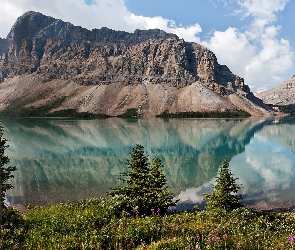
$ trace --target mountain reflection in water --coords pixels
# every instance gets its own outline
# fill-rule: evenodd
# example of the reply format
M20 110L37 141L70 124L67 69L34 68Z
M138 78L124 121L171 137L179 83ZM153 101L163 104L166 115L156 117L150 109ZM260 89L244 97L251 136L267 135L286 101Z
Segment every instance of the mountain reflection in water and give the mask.
M288 199L295 200L289 190L295 187L294 178L295 159L294 155L295 143L295 133L289 132L295 130L295 126L286 121L275 123L271 120L246 119L242 120L230 119L171 119L127 120L115 118L103 120L38 119L2 120L5 130L4 135L9 141L10 146L6 152L11 160L11 165L16 165L18 169L14 174L13 184L15 188L8 192L7 199L13 204L23 207L29 204L39 205L56 203L100 196L104 197L106 192L117 185L122 184L117 180L118 174L127 170L127 166L123 163L128 157L135 144L143 145L147 154L161 158L165 167L165 171L170 189L183 202L197 203L202 201L202 192L210 192L221 162L227 157L234 175L243 186L242 192L245 198L245 203L253 203L266 199L279 199L288 191Z

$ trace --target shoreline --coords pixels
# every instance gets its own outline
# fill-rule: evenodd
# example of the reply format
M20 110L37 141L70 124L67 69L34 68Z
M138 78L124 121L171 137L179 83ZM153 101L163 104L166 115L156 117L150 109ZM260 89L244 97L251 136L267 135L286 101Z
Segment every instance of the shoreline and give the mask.
M291 212L295 211L295 201L260 201L253 204L246 204L245 207L251 209L258 211L273 212Z
M243 204L244 207L255 211L268 212L294 212L295 210L295 201L259 201L257 202L252 204L248 203L249 204ZM26 211L26 207L28 206L39 207L45 207L52 206L69 202L71 203L75 203L79 200L75 201L68 201L57 203L43 203L41 202L24 206L25 205L19 203L17 204L6 204L7 207L10 207L15 209L24 214ZM182 202L182 203L178 205L175 209L169 209L166 211L181 211L190 210L192 211L195 205L197 205L202 209L200 210L204 210L204 204L199 204L188 202Z

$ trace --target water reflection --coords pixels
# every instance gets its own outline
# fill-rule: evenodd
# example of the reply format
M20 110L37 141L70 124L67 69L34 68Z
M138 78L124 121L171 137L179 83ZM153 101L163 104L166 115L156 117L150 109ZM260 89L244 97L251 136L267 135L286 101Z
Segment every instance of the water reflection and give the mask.
M102 196L113 187L119 184L117 174L126 170L126 166L121 162L128 158L133 147L136 143L143 145L146 151L151 157L158 156L163 160L169 185L175 195L179 195L182 201L201 202L202 198L202 192L208 188L215 179L219 166L225 157L229 159L234 175L240 178L244 185L243 192L247 193L249 202L253 198L252 194L259 198L264 196L264 190L276 189L280 190L284 187L293 187L294 157L292 151L285 148L275 138L271 139L267 130L282 124L274 124L269 120L248 119L244 120L206 119L202 120L192 119L183 120L179 119L171 119L167 121L161 119L141 120L125 120L113 118L104 120L92 120L28 119L8 121L2 121L5 128L5 137L10 140L10 146L7 153L11 159L11 163L18 167L13 180L14 189L9 194L8 198L12 203L21 205L34 204L47 204L92 197ZM274 149L275 144L286 160L282 162ZM269 156L270 152L278 164L274 164ZM284 177L285 186L279 185ZM279 179L274 182L275 176Z
M244 187L243 191L250 202L261 202L259 201L279 203L291 201L294 202L295 198L294 192L295 188L295 176L294 172L295 168L294 141L295 143L295 128L293 120L281 120L283 121L272 123L271 125L263 127L263 129L258 133L251 140L244 153L235 157L232 161L235 166L233 170L235 174L243 176L242 181L244 183ZM237 162L242 162L243 164L238 165ZM249 169L248 175L245 169Z
M295 197L294 193L295 187L295 156L294 152L295 132L294 120L290 119L282 119L284 120L268 123L261 129L257 131L246 146L244 151L234 156L230 162L230 167L235 177L239 177L238 182L244 186L241 192L244 198L243 204L258 206L262 209L295 207ZM211 187L215 179L198 187L184 190L180 193L179 198L194 203L198 203L202 204L203 198L202 194L205 192L211 192Z

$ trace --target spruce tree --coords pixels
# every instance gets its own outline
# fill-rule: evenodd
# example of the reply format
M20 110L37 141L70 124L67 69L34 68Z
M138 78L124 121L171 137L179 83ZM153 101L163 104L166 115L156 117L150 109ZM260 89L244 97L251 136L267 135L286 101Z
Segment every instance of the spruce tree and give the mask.
M219 173L218 177L216 178L216 182L213 186L213 190L212 194L204 194L205 200L207 199L206 210L213 211L211 210L221 209L226 211L235 209L242 206L240 202L242 200L242 196L236 193L241 189L241 185L236 183L237 178L234 178L229 168L229 164L226 158L222 164Z
M112 196L112 200L114 204L114 212L117 214L121 214L125 212L129 214L149 214L155 212L154 208L158 211L164 211L171 205L175 205L172 201L173 197L167 186L166 187L167 181L165 176L163 173L163 166L159 158L154 158L151 165L148 161L148 157L144 153L143 146L138 144L132 149L131 160L126 160L129 171L120 174L119 180L125 185L114 188L108 194Z
M149 206L152 210L152 208L157 208L158 211L166 211L167 208L172 205L176 204L172 203L173 197L172 193L169 190L167 184L167 179L163 172L164 167L162 163L160 158L154 157L150 166L150 170L149 195L150 195L149 200Z
M0 225L2 225L3 208L4 209L5 208L4 204L5 196L6 191L14 187L6 181L10 179L14 176L10 173L16 170L16 166L6 166L10 161L9 157L5 155L5 150L10 146L6 144L8 142L7 141L3 136L4 129L0 121L0 193L1 197L0 208Z

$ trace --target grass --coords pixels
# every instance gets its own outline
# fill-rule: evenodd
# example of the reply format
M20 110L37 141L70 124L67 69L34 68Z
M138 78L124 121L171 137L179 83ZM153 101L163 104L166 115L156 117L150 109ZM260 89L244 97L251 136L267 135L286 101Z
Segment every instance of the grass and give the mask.
M252 211L245 208L240 208L231 212L224 212L220 211L212 212L203 211L199 212L186 212L167 214L163 216L156 214L152 216L137 215L120 218L113 215L112 208L112 202L101 198L97 199L83 200L76 203L67 203L46 207L30 207L22 217L17 211L11 210L6 211L5 218L5 225L1 231L0 238L0 249L143 249L246 249L295 249L294 235L295 231L295 214L291 212L287 213L267 213Z

